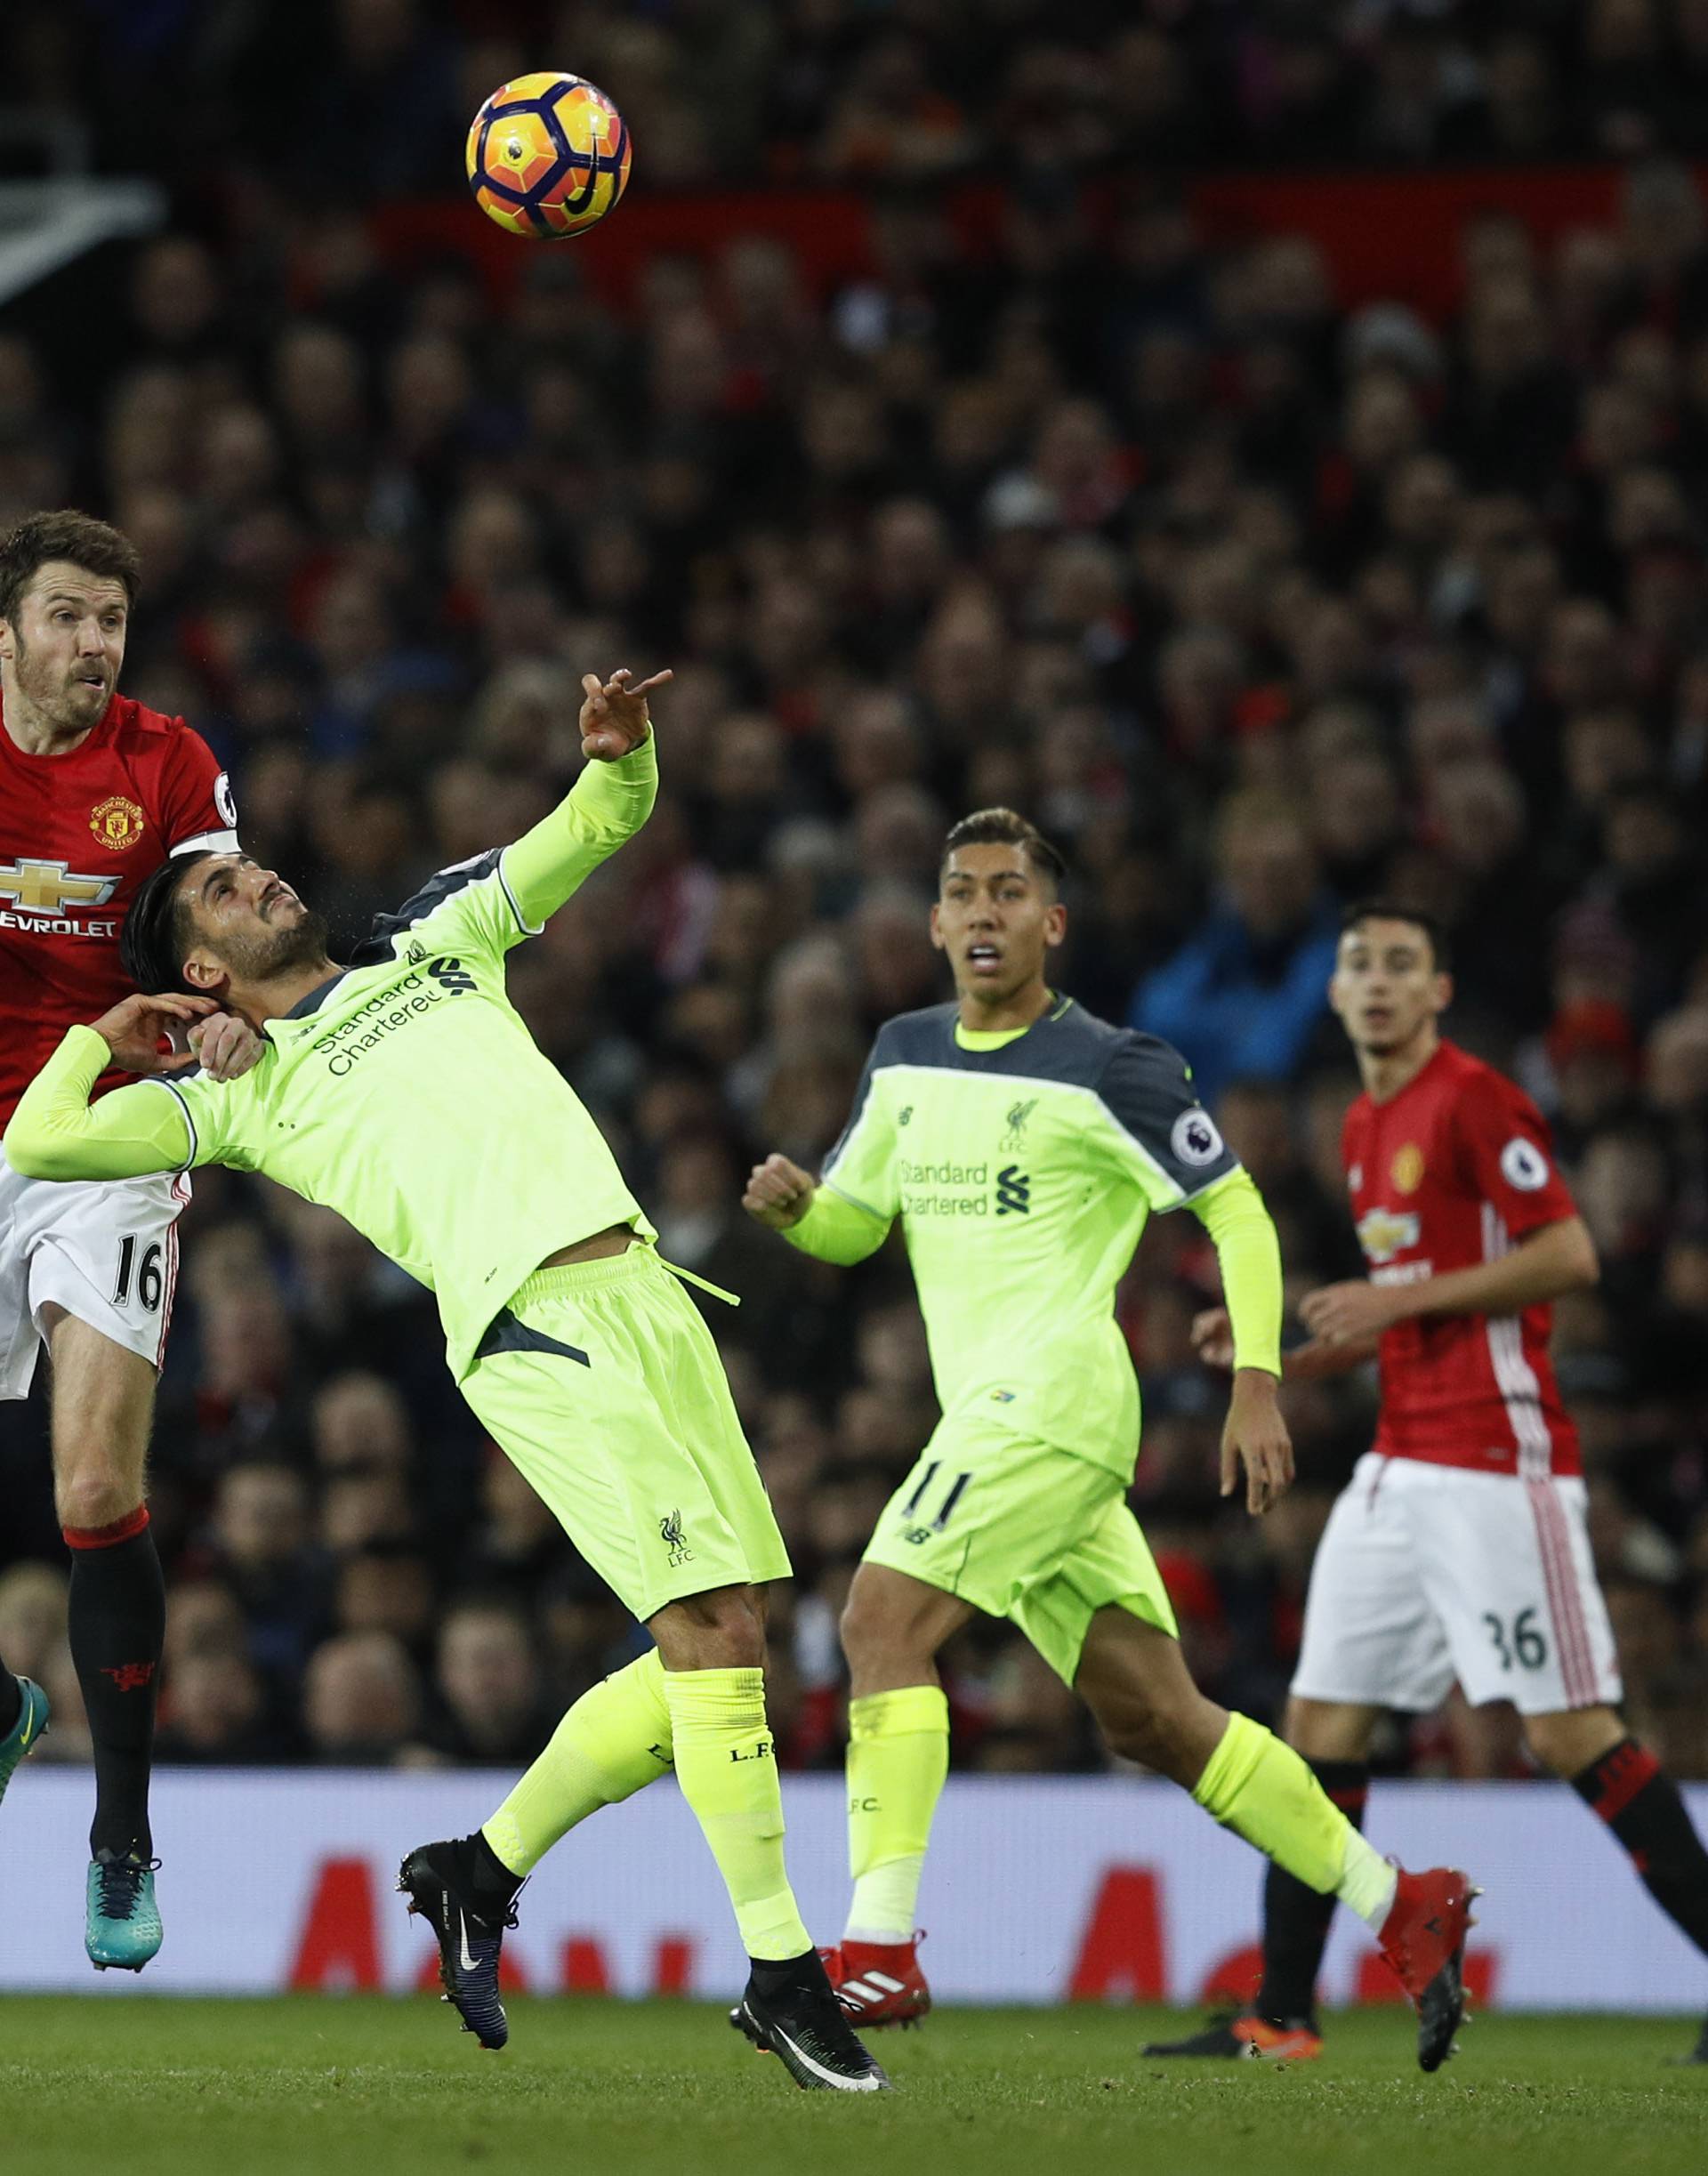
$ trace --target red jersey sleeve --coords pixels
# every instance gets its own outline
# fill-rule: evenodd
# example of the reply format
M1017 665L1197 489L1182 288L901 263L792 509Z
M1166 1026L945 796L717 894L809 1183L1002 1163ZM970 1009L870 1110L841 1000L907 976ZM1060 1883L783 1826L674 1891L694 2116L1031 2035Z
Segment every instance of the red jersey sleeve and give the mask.
M1477 1073L1464 1082L1454 1102L1462 1167L1478 1196L1493 1206L1513 1238L1577 1214L1575 1204L1556 1165L1548 1124L1529 1098L1515 1084L1492 1070Z
M221 852L237 850L236 811L229 778L208 745L197 732L179 721L169 737L159 776L160 808L158 812L168 854L204 848Z

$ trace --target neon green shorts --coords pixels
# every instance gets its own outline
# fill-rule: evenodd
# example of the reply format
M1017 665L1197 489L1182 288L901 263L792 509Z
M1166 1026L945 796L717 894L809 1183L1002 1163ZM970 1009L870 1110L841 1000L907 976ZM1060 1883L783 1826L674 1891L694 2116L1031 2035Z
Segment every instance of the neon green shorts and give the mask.
M1118 1474L1055 1447L955 1417L942 1421L881 1517L864 1558L960 1597L987 1614L1011 1621L1065 1681L1073 1684L1090 1621L1102 1608L1117 1605L1172 1636L1179 1630L1165 1588Z
M728 1584L758 1584L790 1576L789 1558L738 1417L715 1345L694 1302L650 1248L636 1246L622 1256L539 1270L521 1286L490 1329L461 1389L477 1416L555 1515L581 1553L636 1617L643 1621L669 1601Z

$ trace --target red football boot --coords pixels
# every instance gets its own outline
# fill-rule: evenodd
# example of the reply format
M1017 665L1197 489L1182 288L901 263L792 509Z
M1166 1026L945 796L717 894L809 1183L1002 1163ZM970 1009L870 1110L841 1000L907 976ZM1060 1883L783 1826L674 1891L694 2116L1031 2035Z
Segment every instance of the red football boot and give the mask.
M862 2029L891 2025L914 2026L921 2021L932 2007L929 1987L917 1962L916 1946L921 1936L902 1944L880 1944L844 1939L838 1946L822 1951L830 1981L857 2027Z
M1378 1936L1381 1951L1414 2003L1419 2018L1418 2058L1422 2070L1433 2073L1454 2051L1454 2037L1464 2013L1463 1961L1469 1929L1474 1922L1470 1905L1482 1892L1459 1870L1437 1868L1415 1874L1399 1869L1394 1902Z

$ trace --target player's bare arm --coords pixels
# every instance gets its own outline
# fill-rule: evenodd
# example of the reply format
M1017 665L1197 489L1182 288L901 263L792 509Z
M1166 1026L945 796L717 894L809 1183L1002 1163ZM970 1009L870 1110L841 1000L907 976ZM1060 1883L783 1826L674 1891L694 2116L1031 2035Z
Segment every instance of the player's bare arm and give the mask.
M620 668L604 683L593 673L584 674L581 683L584 699L578 715L583 753L591 761L616 762L644 743L651 730L648 697L649 692L669 683L673 675L669 669L660 671L637 685L631 685L633 676L629 668Z
M1504 1317L1593 1285L1599 1279L1599 1265L1591 1235L1581 1219L1575 1216L1544 1226L1519 1241L1511 1253L1498 1260L1443 1273L1410 1285L1378 1285L1355 1279L1326 1286L1306 1297L1301 1315L1316 1339L1335 1347L1374 1338L1396 1323L1418 1317L1477 1314Z
M798 1223L807 1211L818 1181L784 1156L774 1153L752 1170L741 1204L747 1213L769 1229L785 1230Z

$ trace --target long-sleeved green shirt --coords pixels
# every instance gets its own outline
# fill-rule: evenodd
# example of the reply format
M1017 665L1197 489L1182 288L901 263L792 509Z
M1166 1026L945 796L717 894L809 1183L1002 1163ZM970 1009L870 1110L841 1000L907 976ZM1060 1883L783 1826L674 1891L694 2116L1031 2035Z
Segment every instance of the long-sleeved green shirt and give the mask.
M1152 1212L1190 1205L1217 1246L1238 1365L1279 1374L1283 1296L1278 1241L1261 1197L1201 1106L1180 1054L1157 1039L1113 1028L1064 999L1025 1031L969 1036L951 1003L901 1017L881 1029L857 1093L855 1110L803 1217L784 1235L802 1252L847 1264L871 1254L899 1218L919 1292L939 1401L946 1415L964 1410L1131 1475L1139 1438L1139 1393L1131 1357L1114 1314L1114 1293Z
M222 1084L197 1072L136 1082L89 1106L88 1093L110 1055L92 1028L74 1027L20 1100L4 1138L8 1161L26 1176L105 1180L215 1163L256 1172L336 1211L437 1294L453 1374L463 1376L493 1317L552 1253L617 1223L655 1237L585 1107L537 1048L505 993L504 958L644 823L657 796L657 762L651 737L616 763L589 762L565 802L518 842L439 873L362 947L354 962L265 1028L266 1049L248 1075Z

